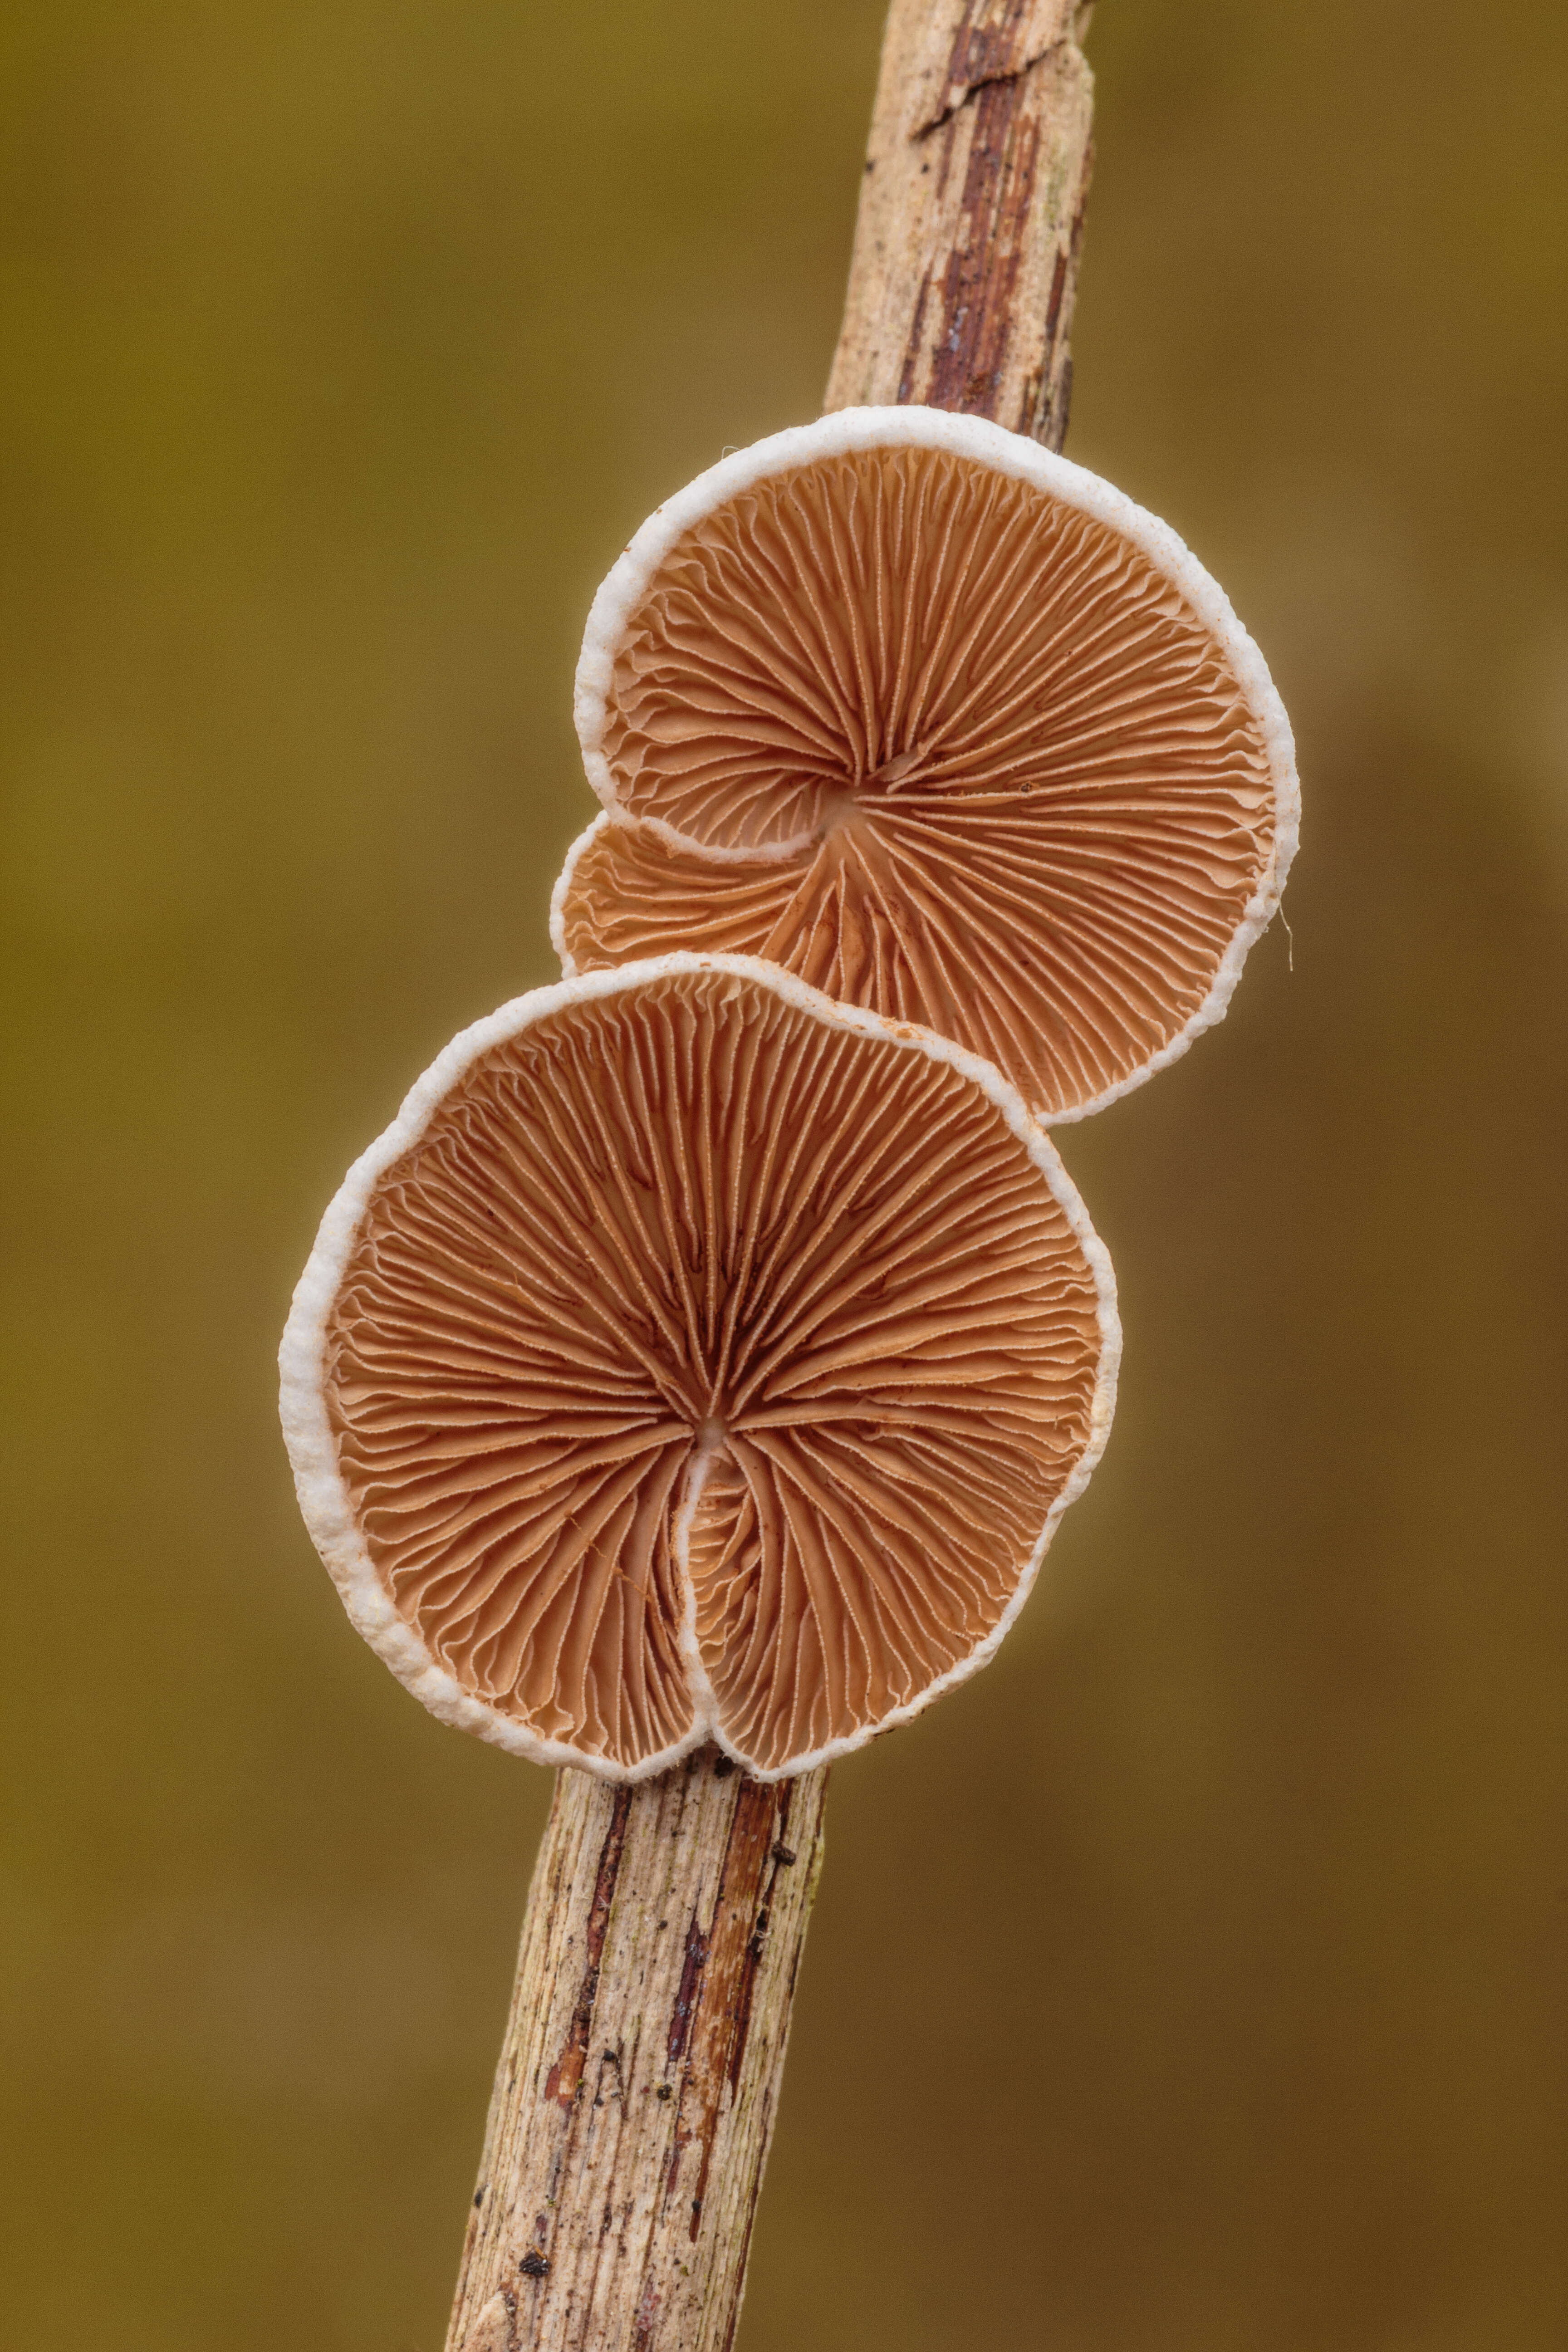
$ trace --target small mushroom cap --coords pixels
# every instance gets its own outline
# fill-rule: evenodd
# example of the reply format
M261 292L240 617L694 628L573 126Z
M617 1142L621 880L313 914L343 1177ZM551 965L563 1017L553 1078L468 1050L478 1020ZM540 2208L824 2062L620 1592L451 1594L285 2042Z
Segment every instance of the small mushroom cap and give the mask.
M1298 797L1290 729L1263 663L1222 593L1170 530L1092 474L984 420L909 407L843 411L730 457L655 512L606 578L590 612L577 680L575 712L588 774L610 817L577 843L556 893L552 932L569 974L686 947L766 957L836 997L934 1028L1002 1067L1042 1119L1071 1118L1100 1107L1168 1061L1223 1013L1247 948L1273 914L1296 842Z
M1119 1342L1110 1264L1050 1144L996 1072L943 1040L833 1003L767 965L684 953L525 995L453 1041L342 1186L300 1285L281 1351L284 1424L305 1517L358 1628L435 1713L522 1755L625 1780L661 1769L706 1738L764 1779L805 1769L904 1718L985 1661L1023 1602L1060 1513L1085 1483L1110 1426Z

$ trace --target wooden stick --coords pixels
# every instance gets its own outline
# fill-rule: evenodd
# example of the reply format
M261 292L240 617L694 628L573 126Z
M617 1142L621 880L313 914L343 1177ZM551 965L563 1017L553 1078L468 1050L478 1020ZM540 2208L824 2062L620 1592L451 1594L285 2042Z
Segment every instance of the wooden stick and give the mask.
M733 2332L752 2216L773 2116L794 1985L820 1862L824 1771L761 1785L705 1748L669 1774L618 1789L575 1771L563 1771L532 1881L517 1979L448 2342L464 2352L584 2352L584 2347L725 2352Z
M1070 399L1069 334L1091 158L1092 79L1079 46L1091 9L1067 0L891 0L866 167L844 323L825 406L914 402L984 416L1060 448Z
M530 1891L520 1962L447 2342L454 2352L729 2352L738 2320L751 2230L778 2098L791 2004L821 1857L826 1770L760 1785L707 1748L668 1774L625 1789L563 1771ZM1089 12L1066 0L893 0L887 28L843 330L825 404L922 403L990 416L1059 447L1071 390L1068 345L1090 154L1091 80L1078 44Z

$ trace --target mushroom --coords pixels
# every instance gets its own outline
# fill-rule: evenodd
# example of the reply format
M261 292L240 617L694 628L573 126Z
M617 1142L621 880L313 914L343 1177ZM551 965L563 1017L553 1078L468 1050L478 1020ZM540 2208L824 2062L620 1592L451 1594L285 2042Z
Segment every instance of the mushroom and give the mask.
M989 1658L1025 1599L1060 1514L1084 1485L1108 1433L1119 1344L1110 1265L1048 1140L997 1072L944 1039L841 1003L756 961L679 953L531 992L456 1038L331 1202L296 1296L282 1349L284 1424L305 1519L359 1630L431 1711L523 1756L626 1780L658 1772L708 1738L762 1780L803 1771L910 1715Z
M591 607L578 673L575 713L588 775L606 812L574 845L555 892L552 932L568 976L682 947L765 956L836 997L935 1029L1000 1066L1042 1119L1068 1119L1101 1107L1172 1059L1223 1013L1247 949L1274 913L1297 837L1297 793L1290 730L1263 662L1221 591L1168 528L1091 473L981 418L913 407L847 409L729 457L654 512L609 573Z

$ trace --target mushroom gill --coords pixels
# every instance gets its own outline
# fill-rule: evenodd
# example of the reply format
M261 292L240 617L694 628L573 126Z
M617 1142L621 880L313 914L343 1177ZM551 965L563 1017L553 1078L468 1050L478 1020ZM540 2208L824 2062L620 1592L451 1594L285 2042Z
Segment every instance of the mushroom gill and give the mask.
M374 1176L322 1297L318 1373L336 1470L364 1570L420 1654L484 1711L489 1736L622 1774L647 1769L711 1732L752 1769L773 1775L858 1741L987 1655L1105 1434L1114 1348L1108 1267L1051 1149L998 1085L919 1034L903 1037L765 973L688 957L524 1000L498 1018Z
M1000 1066L1040 1116L1073 1115L1131 1085L1220 1011L1245 947L1272 910L1293 836L1295 792L1288 729L1258 658L1218 593L1171 534L1105 486L1024 443L1030 479L993 461L1017 439L971 420L936 418L931 446L910 441L919 415L901 410L890 444L844 446L733 483L701 508L702 482L683 495L679 534L655 530L640 576L635 541L591 620L578 709L590 770L613 817L581 842L556 896L556 938L568 971L589 971L684 946L774 960L831 995L932 1027ZM842 418L787 437L796 446L832 436Z

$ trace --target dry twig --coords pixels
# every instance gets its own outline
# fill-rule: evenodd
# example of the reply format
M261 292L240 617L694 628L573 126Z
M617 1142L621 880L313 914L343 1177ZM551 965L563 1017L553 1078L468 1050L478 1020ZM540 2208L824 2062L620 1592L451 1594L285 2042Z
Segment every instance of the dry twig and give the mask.
M728 2352L738 2317L750 2233L778 2097L791 2002L820 1860L826 1769L763 1786L704 1749L668 1774L627 1788L563 1771L532 1881L516 1982L447 2347L458 2352ZM844 323L826 405L919 402L990 417L1059 448L1070 394L1068 338L1090 154L1091 79L1079 44L1089 12L1070 0L894 0L887 27Z

